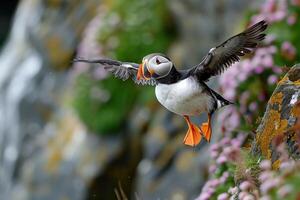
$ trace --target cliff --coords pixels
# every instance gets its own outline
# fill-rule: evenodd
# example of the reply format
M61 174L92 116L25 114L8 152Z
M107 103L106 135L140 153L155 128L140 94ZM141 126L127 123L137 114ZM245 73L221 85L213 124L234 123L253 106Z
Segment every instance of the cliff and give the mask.
M279 163L277 154L274 150L277 142L273 142L275 138L278 138L287 144L288 149L291 156L295 158L299 158L299 152L297 147L298 143L297 130L297 125L299 126L297 119L300 115L300 65L298 64L289 70L287 74L279 81L277 86L268 102L267 106L266 111L256 132L256 137L252 145L252 153L256 155L261 155L266 158L271 160L274 166L278 167Z

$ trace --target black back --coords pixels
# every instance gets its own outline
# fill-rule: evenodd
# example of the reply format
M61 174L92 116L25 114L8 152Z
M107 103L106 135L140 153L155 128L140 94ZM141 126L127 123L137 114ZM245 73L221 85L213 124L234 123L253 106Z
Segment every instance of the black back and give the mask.
M171 84L179 82L179 81L184 79L188 77L190 75L188 71L186 70L182 70L178 71L175 67L174 64L171 70L167 76L161 78L157 78L156 80L158 83L165 84Z

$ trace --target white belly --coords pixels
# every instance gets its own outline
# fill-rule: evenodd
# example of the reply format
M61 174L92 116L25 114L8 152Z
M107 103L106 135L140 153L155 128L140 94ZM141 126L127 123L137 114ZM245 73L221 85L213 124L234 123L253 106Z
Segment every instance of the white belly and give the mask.
M190 77L190 78L185 79L173 84L158 84L155 89L155 93L158 100L161 104L169 110L177 114L182 115L198 115L211 109L213 105L213 101L212 97L203 92L203 88L199 84L194 78Z

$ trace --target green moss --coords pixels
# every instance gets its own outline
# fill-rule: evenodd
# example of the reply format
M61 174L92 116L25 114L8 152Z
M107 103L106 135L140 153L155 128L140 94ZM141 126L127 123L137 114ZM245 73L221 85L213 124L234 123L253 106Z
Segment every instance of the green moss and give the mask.
M86 75L81 75L77 80L76 88L75 93L74 106L77 111L80 118L87 126L91 130L98 133L104 133L117 132L120 128L131 107L134 103L138 92L132 83L114 79L109 78L101 81L97 81L92 79Z
M110 2L110 11L104 17L104 23L103 27L100 31L99 38L100 43L104 45L105 54L115 57L121 60L130 60L136 62L141 62L141 59L147 54L154 52L165 52L170 43L174 37L174 31L170 17L170 16L164 1L158 0L119 0ZM118 48L111 48L112 41L118 44Z

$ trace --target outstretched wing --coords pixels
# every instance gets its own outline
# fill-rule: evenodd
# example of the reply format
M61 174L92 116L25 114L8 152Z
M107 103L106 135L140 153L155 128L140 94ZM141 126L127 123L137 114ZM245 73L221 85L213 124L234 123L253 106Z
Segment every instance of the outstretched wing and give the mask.
M152 78L148 80L140 79L139 81L137 78L137 74L139 66L139 64L127 62L122 62L114 60L108 59L98 59L92 60L77 58L76 58L72 61L77 62L81 62L99 64L105 68L103 69L105 69L112 73L116 77L123 80L126 80L130 78L137 84L146 85L156 85L156 81Z
M229 67L234 63L239 61L241 56L252 52L252 50L256 47L258 43L264 39L266 35L262 32L268 27L266 21L260 21L247 29L243 32L232 37L220 45L216 47L211 49L207 55L204 58L201 63L191 69L190 68L190 73L198 76L201 80L206 81L211 77L219 74Z

